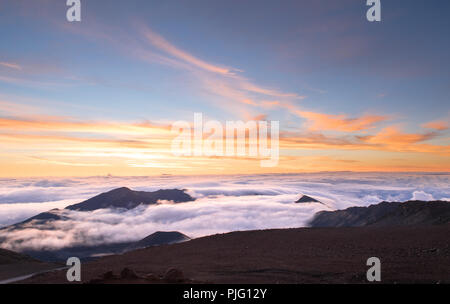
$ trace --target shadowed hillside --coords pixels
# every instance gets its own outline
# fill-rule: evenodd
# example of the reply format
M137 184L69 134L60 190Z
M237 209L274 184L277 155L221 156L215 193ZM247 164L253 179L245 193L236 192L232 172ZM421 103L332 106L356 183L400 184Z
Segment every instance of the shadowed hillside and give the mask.
M0 248L0 281L11 278L29 274L42 271L53 269L62 266L58 265L49 263L45 263L32 258L29 256L21 254Z
M404 203L394 202L383 202L376 205L372 205L368 207L352 207L344 210L330 211L324 211L318 212L310 223L311 227L348 227L371 226L419 225L436 225L450 223L450 202L442 201L433 201L429 202L421 201L409 201Z

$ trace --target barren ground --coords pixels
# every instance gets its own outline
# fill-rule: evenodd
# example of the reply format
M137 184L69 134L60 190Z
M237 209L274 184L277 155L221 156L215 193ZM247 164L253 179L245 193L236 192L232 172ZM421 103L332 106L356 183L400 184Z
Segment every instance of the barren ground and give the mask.
M200 238L183 243L146 248L120 255L106 257L82 265L82 282L113 283L164 283L162 277L169 267L181 270L186 279L181 282L230 283L364 283L366 279L366 260L373 256L381 258L382 283L450 283L450 224L439 226L404 227L322 228L303 228L236 232ZM58 271L39 275L24 281L24 283L67 283L65 271ZM126 267L136 272L139 278L120 278L119 274ZM106 278L97 280L111 270L118 278ZM143 279L150 274L149 278Z

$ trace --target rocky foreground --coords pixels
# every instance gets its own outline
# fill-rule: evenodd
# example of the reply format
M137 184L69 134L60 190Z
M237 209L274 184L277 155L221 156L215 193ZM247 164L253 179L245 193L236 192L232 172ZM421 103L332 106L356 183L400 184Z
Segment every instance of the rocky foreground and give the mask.
M183 243L158 246L134 251L119 255L105 257L82 265L82 283L366 283L367 259L374 256L381 259L382 283L450 283L450 223L442 225L375 227L307 228L236 232L199 238ZM65 270L42 274L26 280L21 283L67 283Z

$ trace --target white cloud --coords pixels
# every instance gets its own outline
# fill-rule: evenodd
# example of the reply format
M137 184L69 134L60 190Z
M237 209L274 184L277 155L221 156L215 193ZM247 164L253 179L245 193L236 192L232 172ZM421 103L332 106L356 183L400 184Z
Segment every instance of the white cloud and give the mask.
M4 204L0 204L0 228L2 225L6 225L20 222L37 214L56 208L64 208L69 205L74 203L72 200L63 200L59 201L55 201L42 203L26 203Z
M31 227L25 230L13 232L0 232L0 237L6 237L7 241L0 246L18 250L25 247L36 248L56 248L77 244L96 244L104 242L116 242L137 240L159 230L167 231L176 230L193 237L238 230L297 227L305 226L315 212L325 209L341 209L353 206L365 206L383 201L406 201L412 198L423 200L450 198L449 182L450 174L384 173L347 173L323 173L301 174L209 176L192 177L187 176L135 177L97 177L64 179L0 179L0 225L7 225L21 221L38 213L55 208L61 208L117 187L126 186L133 189L150 191L165 188L188 189L189 193L198 198L195 202L176 204L165 203L153 206L143 206L127 211L105 209L92 212L80 212L67 210L59 211L71 219L64 221L56 221L49 227ZM311 196L326 204L296 204L292 203L303 194ZM24 240L20 248L13 244L15 240Z
M434 200L433 195L427 193L423 191L414 191L412 196L411 200L415 200L430 201Z
M29 229L10 231L0 231L0 238L5 237L6 241L1 244L2 247L18 251L31 248L36 249L51 249L60 248L71 245L90 245L138 240L156 231L163 230L169 231L178 230L192 237L196 237L239 230L275 228L285 228L305 226L312 213L329 208L319 204L293 204L294 195L279 196L276 200L268 196L260 196L256 200L254 196L228 197L224 196L212 199L204 198L194 202L178 204L163 204L139 207L125 211L109 209L103 209L90 212L83 212L68 210L59 211L60 214L70 218L66 221L55 221L50 224L39 226L35 223L28 225ZM20 240L20 244L14 243Z

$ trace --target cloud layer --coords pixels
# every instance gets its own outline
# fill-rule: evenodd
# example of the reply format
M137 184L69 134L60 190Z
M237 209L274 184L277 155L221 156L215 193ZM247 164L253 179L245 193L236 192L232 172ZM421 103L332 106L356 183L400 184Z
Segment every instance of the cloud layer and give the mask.
M156 231L176 230L194 237L239 230L299 227L305 226L314 214L321 210L340 209L352 206L365 206L383 201L403 201L411 199L431 200L436 199L450 200L450 192L448 188L450 174L438 173L421 174L403 173L358 173L342 172L336 173L294 174L276 175L245 175L190 177L167 176L155 177L99 177L64 179L4 179L0 181L0 225L8 225L25 219L38 213L54 208L63 208L70 204L76 203L102 192L121 186L125 186L138 190L154 190L162 188L185 188L192 195L198 198L195 202L176 204L164 202L158 205L140 207L127 211L121 210L103 209L92 212L81 212L66 210L57 211L70 219L65 221L54 221L51 225L43 226L30 225L26 230L14 231L4 230L0 232L0 238L6 238L1 247L19 251L26 249L54 249L74 245L91 245L138 240ZM325 204L296 204L292 203L302 194L310 195Z

